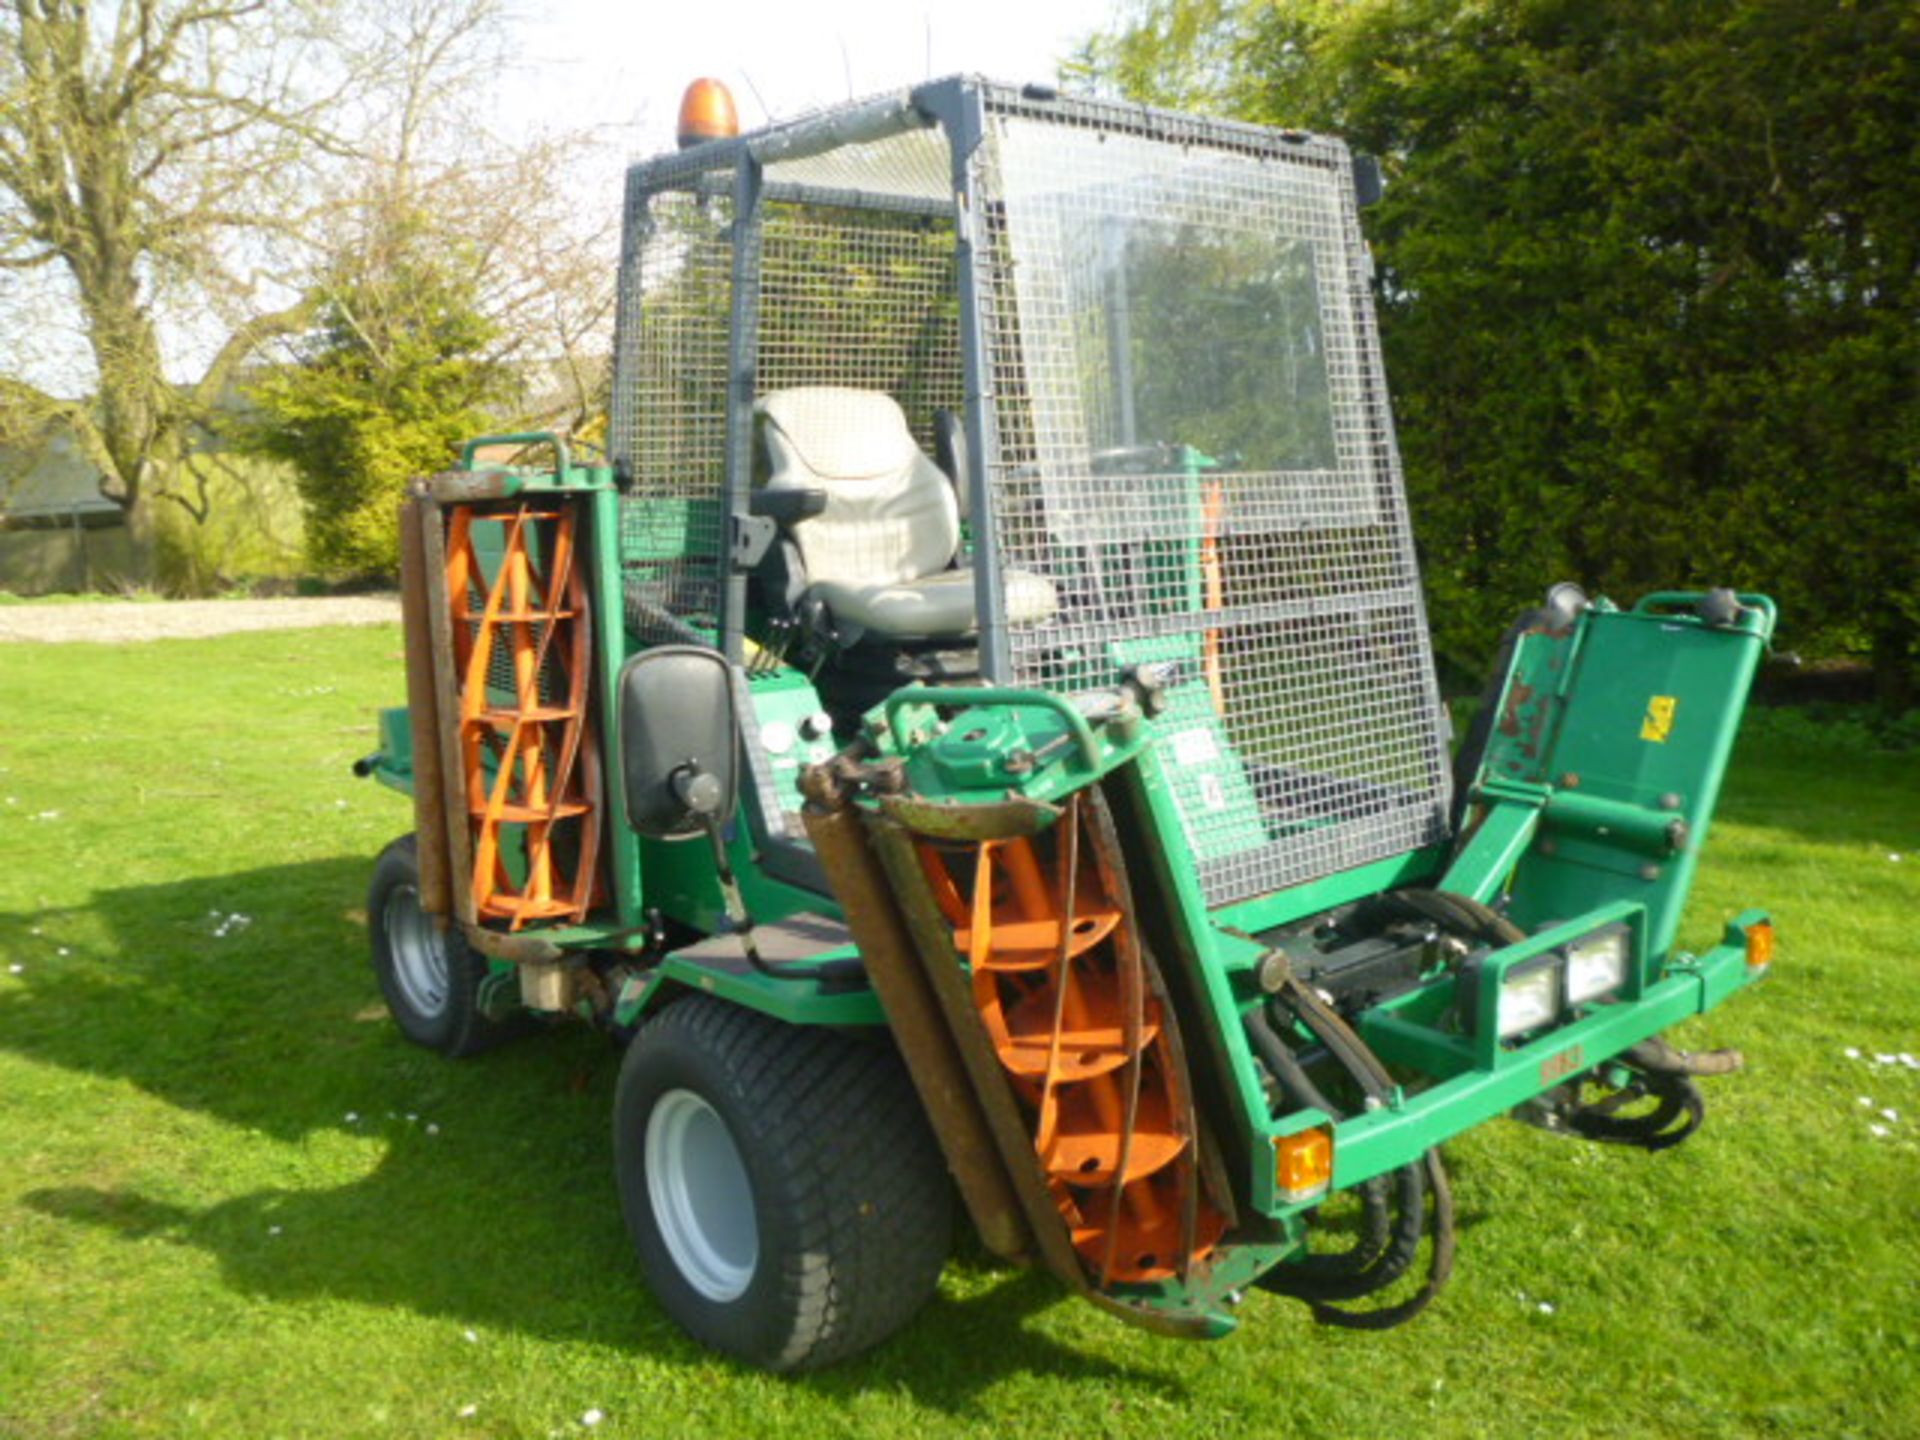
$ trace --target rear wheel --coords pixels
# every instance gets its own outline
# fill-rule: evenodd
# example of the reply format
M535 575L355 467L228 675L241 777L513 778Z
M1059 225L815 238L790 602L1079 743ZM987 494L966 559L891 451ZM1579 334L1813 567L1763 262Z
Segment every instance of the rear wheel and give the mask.
M951 1191L943 1162L904 1070L892 1050L824 1030L786 1025L724 1002L697 996L675 1002L648 1023L624 1057L615 1111L616 1168L625 1218L652 1290L671 1317L699 1341L765 1368L790 1371L825 1366L880 1342L905 1325L931 1295L948 1252L952 1226Z
M491 969L485 958L471 949L455 925L444 928L421 906L416 840L411 834L390 842L376 861L367 904L372 964L389 1009L403 1035L415 1043L455 1058L474 1054L521 1034L527 1027L526 1017L492 1021L479 1010L479 988Z

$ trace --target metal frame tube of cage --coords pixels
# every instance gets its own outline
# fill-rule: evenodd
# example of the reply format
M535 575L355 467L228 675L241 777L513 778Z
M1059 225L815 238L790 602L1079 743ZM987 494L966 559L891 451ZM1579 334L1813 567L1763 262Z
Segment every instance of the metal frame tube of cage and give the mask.
M649 214L649 192L640 182L636 173L630 169L625 179L622 252L616 282L616 309L612 352L616 367L620 366L639 318L641 247L633 244L631 238L641 233ZM632 434L634 404L633 385L614 384L611 388L608 433L608 456L616 466L618 483L623 486L630 480L618 451L617 437Z
M1012 667L1005 626L1004 601L993 500L989 482L989 457L997 453L997 437L976 270L980 216L975 160L985 137L985 106L978 88L955 80L922 87L913 94L919 108L938 120L946 133L952 157L960 340L965 391L963 419L967 438L969 503L981 678L989 684L1012 684Z
M752 472L753 432L759 336L758 274L764 214L762 210L763 167L748 148L740 153L735 171L731 282L727 430L725 448L722 545L725 580L720 621L722 648L728 663L738 666L743 660L743 634L747 595L747 575L733 559L736 530L747 511Z
M850 107L842 107L745 137L745 150L761 165L806 158L845 146L875 143L912 129L927 127L933 121L916 106L913 93L899 90Z
M750 156L761 165L807 158L847 145L874 143L934 122L917 101L919 92L902 91L885 94L851 106L807 116L737 137L717 139L637 163L629 169L630 179L650 191L688 182L707 173L735 170L742 158Z

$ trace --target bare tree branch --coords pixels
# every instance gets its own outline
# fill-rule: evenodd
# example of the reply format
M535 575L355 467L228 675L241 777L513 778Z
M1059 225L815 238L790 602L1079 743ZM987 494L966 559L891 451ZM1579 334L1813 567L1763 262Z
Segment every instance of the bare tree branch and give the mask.
M194 403L202 414L210 412L230 385L235 371L271 340L295 333L310 321L318 305L318 295L307 295L288 307L255 316L236 329L222 346L193 388Z

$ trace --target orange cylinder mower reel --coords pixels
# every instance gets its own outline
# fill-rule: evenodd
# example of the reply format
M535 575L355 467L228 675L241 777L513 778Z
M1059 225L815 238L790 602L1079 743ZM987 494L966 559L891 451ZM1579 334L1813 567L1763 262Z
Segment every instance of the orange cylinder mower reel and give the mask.
M460 758L472 844L471 890L475 916L518 930L532 922L579 923L600 899L599 859L602 798L599 752L589 700L592 660L589 595L578 553L575 500L554 495L536 501L450 507L446 546L446 595L451 608Z
M1097 793L1084 791L1067 801L1067 814L1046 834L956 845L922 839L917 846L922 871L970 969L973 999L984 1027L1031 1128L1035 1152L1078 1255L1098 1288L1182 1278L1211 1255L1226 1227L1225 1214L1205 1195L1197 1163L1197 1123L1167 1008L1118 888L1123 882L1109 822Z

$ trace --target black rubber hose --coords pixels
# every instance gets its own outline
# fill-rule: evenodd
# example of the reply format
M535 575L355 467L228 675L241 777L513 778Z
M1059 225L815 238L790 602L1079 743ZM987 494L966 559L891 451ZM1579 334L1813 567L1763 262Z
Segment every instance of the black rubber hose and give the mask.
M1363 1211L1362 1226L1354 1244L1345 1251L1310 1254L1283 1271L1282 1276L1295 1276L1313 1281L1342 1278L1361 1273L1373 1266L1387 1246L1391 1224L1385 1178L1376 1177L1359 1188ZM1279 1036L1263 1011L1249 1012L1244 1023L1252 1047L1282 1091L1283 1103L1290 1109L1317 1108L1336 1121L1344 1117L1307 1074L1305 1068Z
M1448 891L1424 889L1408 889L1392 892L1391 899L1452 931L1496 945L1515 944L1527 938L1525 932L1505 915L1468 896Z
M1328 1052L1348 1073L1365 1094L1383 1104L1389 1099L1395 1084L1384 1066L1345 1021L1308 986L1296 978L1290 976L1280 995Z
M1525 940L1527 934L1502 913L1469 896L1455 892L1415 887L1386 892L1364 903L1355 918L1361 923L1377 925L1408 917L1427 922L1458 938L1499 947Z
M1456 1254L1455 1215L1450 1183L1437 1148L1427 1151L1424 1161L1428 1189L1433 1201L1431 1227L1434 1239L1428 1275L1420 1290L1401 1303L1375 1310L1359 1312L1345 1310L1323 1303L1311 1306L1316 1322L1344 1328L1374 1330L1393 1328L1418 1316L1449 1282Z
M1662 1037L1657 1035L1629 1047L1619 1058L1624 1062L1643 1071L1680 1077L1725 1075L1737 1072L1744 1067L1743 1053L1734 1049L1699 1052L1680 1051Z
M1438 1152L1430 1149L1421 1163L1404 1167L1394 1173L1400 1195L1400 1211L1391 1247L1376 1266L1351 1280L1358 1294L1312 1296L1316 1321L1353 1328L1385 1328L1406 1322L1426 1307L1450 1277L1456 1245L1451 1191ZM1282 992L1300 1018L1369 1095L1383 1102L1392 1092L1394 1082L1385 1067L1337 1013L1304 984L1292 978ZM1420 1291L1406 1301L1380 1310L1360 1313L1341 1310L1325 1303L1330 1298L1358 1298L1387 1287L1412 1267L1427 1226L1425 1202L1428 1193L1432 1196L1434 1245L1427 1279ZM1321 1291L1344 1287L1310 1286Z
M1343 1115L1308 1076L1296 1057L1280 1038L1263 1012L1256 1009L1245 1017L1244 1025L1251 1045L1280 1088L1287 1104L1293 1109L1316 1108L1337 1120Z
M1271 1273L1266 1287L1314 1303L1362 1298L1394 1283L1416 1260L1425 1225L1426 1182L1423 1167L1416 1162L1377 1179L1361 1195L1368 1212L1362 1239L1346 1252L1307 1257ZM1330 1054L1343 1066L1365 1095L1384 1102L1392 1082L1363 1044L1335 1016L1334 1028L1314 1023L1332 1012L1318 1009L1317 998L1295 980L1284 993ZM1391 1187L1394 1202L1390 1219L1386 1192Z
M1392 1219L1386 1226L1385 1245L1370 1245L1370 1233L1350 1252L1306 1256L1296 1263L1279 1267L1263 1278L1265 1287L1311 1303L1317 1312L1329 1302L1357 1300L1380 1291L1398 1280L1413 1265L1425 1228L1426 1180L1422 1163L1401 1167L1382 1179L1395 1192ZM1360 1252L1364 1246L1368 1252L1366 1264L1361 1265ZM1383 1221L1386 1217L1386 1205L1380 1206Z
M1570 1115L1567 1127L1585 1139L1602 1143L1628 1144L1651 1151L1670 1148L1689 1138L1705 1121L1705 1100L1697 1085L1685 1075L1648 1074L1638 1087L1627 1089ZM1645 1094L1658 1101L1654 1110L1644 1115L1621 1117L1614 1112ZM1684 1121L1678 1128L1673 1128L1676 1120Z

